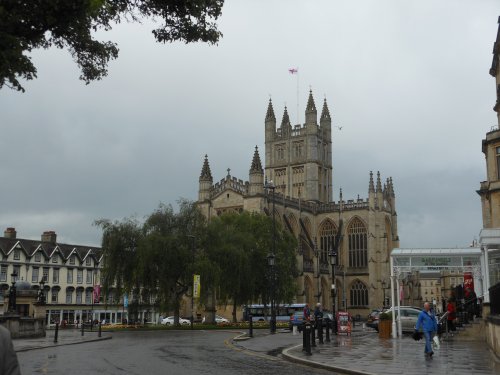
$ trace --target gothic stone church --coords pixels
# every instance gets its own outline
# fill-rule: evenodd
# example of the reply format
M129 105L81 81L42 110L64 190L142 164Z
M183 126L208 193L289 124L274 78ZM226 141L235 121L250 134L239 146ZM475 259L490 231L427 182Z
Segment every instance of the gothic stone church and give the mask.
M296 251L299 270L297 302L321 303L330 310L332 305L331 294L332 278L328 255L337 238L340 238L335 278L336 296L335 304L339 310L348 309L352 314L365 316L374 308L382 306L384 295L389 297L389 289L383 290L383 285L390 285L390 273L389 256L392 249L399 246L395 200L392 178L388 178L383 185L379 172L376 176L376 183L370 171L367 199L356 198L344 201L340 189L340 201L333 201L332 190L332 122L326 99L318 122L317 112L313 96L310 91L305 114L305 124L292 126L286 107L278 129L273 106L270 99L265 119L265 171L262 166L257 146L251 163L248 182L229 175L214 184L207 156L204 161L199 181L199 194L198 205L208 218L230 211L241 212L245 210L271 214L274 198L275 218L298 238L299 245ZM274 182L274 192L264 189L265 180ZM340 228L341 236L337 237Z

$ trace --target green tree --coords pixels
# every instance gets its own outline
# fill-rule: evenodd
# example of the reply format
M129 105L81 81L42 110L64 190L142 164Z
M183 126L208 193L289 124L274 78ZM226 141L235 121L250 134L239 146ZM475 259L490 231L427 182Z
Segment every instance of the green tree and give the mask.
M224 304L231 302L233 309L233 320L236 321L236 312L237 306L254 301L263 300L266 304L270 299L270 280L271 276L267 263L267 256L272 251L273 237L273 226L272 219L260 214L244 212L240 214L232 213L215 218L209 223L205 248L208 257L218 270L217 285L219 303ZM276 232L276 266L275 271L276 301L291 302L296 291L295 280L297 273L295 250L297 245L295 238L283 231L281 227L277 225Z
M110 41L102 42L95 39L92 34L98 30L109 31L114 24L126 21L139 22L146 18L162 21L162 25L152 31L156 40L163 43L178 41L189 43L199 41L215 44L222 35L218 30L215 22L221 15L224 0L60 0L37 0L29 1L5 0L0 3L0 89L4 85L20 91L25 91L18 78L29 80L37 77L37 71L30 58L27 54L36 48L48 48L52 46L68 49L81 71L80 79L88 83L94 80L98 80L107 75L107 65L110 59L115 59L118 55L117 45Z

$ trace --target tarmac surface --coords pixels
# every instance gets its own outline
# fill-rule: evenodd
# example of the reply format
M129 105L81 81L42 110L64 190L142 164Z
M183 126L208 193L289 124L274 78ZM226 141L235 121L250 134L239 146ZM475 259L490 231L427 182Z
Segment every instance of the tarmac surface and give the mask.
M23 352L38 349L42 357L52 358L47 350L61 350L69 345L88 343L83 350L96 353L108 351L107 355L113 354L107 348L138 344L142 342L141 346L152 345L170 347L170 340L174 335L176 346L186 340L186 345L179 345L175 358L181 358L184 353L191 353L192 357L188 363L208 350L212 357L214 372L223 363L239 363L237 368L232 368L246 374L249 366L261 366L265 373L273 373L271 369L280 362L292 374L304 367L294 368L290 366L294 363L311 367L310 373L327 370L336 373L359 374L455 374L474 374L483 375L500 374L500 362L489 350L484 341L464 341L459 334L442 341L440 349L436 349L432 359L424 357L424 341L414 341L409 335L398 339L380 339L374 330L357 326L351 336L332 335L330 343L318 344L312 348L312 355L307 355L302 349L302 334L294 335L289 330L279 330L277 334L272 335L266 330L254 330L254 338L248 338L246 333L222 332L214 337L214 332L192 332L186 331L126 333L117 333L103 332L100 338L97 332L85 332L83 338L78 330L59 330L58 343L54 343L54 330L48 330L46 338L13 340L15 350L24 362L28 357L31 362L32 355L24 356ZM64 352L67 357L74 351L68 347ZM64 373L63 368L55 367L54 373ZM116 338L107 344L99 341L110 340L113 334ZM122 373L135 373L130 369L121 369ZM193 368L190 374L197 374L197 369ZM199 344L193 345L197 340L201 340ZM155 356L147 360L154 361ZM290 365L282 361L291 361ZM218 354L221 362L217 363ZM25 369L34 370L33 366ZM148 354L155 350L147 350Z

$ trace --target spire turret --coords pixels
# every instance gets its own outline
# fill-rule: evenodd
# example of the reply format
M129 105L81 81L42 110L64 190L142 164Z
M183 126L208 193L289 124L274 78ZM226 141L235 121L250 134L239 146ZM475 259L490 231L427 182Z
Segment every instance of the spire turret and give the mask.
M331 118L329 110L326 99L325 97L324 101L322 111L320 118L321 121L326 120L331 120Z
M290 125L290 120L289 116L286 105L284 111L284 112L282 120L281 125L282 128L287 125Z
M275 116L273 107L271 98L270 100L269 98L269 102L268 106L265 120L266 122L270 120L272 121L272 120L276 121L276 117Z
M377 181L376 192L378 193L382 192L382 188L380 176L380 172L378 170L377 175Z
M257 146L255 146L255 149L253 158L250 170L250 173L255 172L259 173L263 173L263 170L261 162L260 157Z
M373 176L373 172L371 170L370 172L369 189L369 193L373 193L375 192Z
M311 124L316 125L317 119L317 112L313 97L312 90L310 90L309 96L305 112L306 124Z
M200 180L208 180L212 181L213 180L209 164L208 157L206 154L205 157L202 169L201 171Z

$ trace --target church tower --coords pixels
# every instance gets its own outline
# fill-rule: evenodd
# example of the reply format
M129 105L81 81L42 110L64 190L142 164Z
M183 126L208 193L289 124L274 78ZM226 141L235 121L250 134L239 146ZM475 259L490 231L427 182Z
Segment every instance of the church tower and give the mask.
M276 187L276 192L292 198L300 198L304 200L326 203L332 201L332 149L331 118L326 99L324 100L319 126L317 112L312 92L310 90L305 112L305 125L297 124L292 127L287 109L285 108L280 128L276 129L276 119L271 101L269 101L265 122L265 174L268 180L272 180Z

